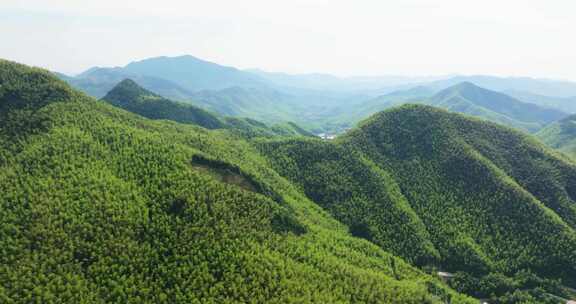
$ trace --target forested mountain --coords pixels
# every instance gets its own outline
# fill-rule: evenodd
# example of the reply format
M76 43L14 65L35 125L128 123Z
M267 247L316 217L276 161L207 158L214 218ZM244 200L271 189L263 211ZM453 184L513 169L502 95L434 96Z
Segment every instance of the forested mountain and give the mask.
M433 265L443 270L457 273L451 284L459 290L481 298L490 298L497 303L515 303L529 293L538 298L531 303L546 302L540 287L555 295L562 292L554 280L560 279L569 286L576 285L576 166L522 133L490 123L422 105L407 105L380 113L363 122L359 127L333 141L311 140L259 140L259 147L279 173L301 187L308 197L330 212L333 216L349 226L352 234L366 239L419 266Z
M130 79L124 79L102 99L113 105L151 119L164 119L187 124L193 124L210 129L229 129L234 131L241 135L249 137L264 136L313 136L312 134L292 122L288 122L270 125L248 118L228 117L216 115L205 110L186 103L178 102L170 100L144 89Z
M372 98L351 106L344 106L339 110L337 115L329 118L329 121L334 122L339 122L350 127L376 113L383 110L396 106L408 103L424 103L437 92L432 89L424 86L418 86L407 89L398 90Z
M557 149L571 156L576 156L576 115L571 115L548 126L536 134L540 140L552 148Z
M558 110L543 108L534 104L522 102L504 94L482 88L474 84L467 82L463 82L439 92L425 103L447 109L451 111L472 115L503 124L525 130L531 132L535 132L547 124L567 116L567 114Z
M145 119L72 90L49 72L0 60L0 249L0 301L5 303L56 302L83 303L232 303L301 303L305 302L328 303L475 303L471 299L453 292L438 280L369 242L349 235L348 227L338 222L301 193L299 189L277 174L251 144L227 130L208 130L197 126Z
M337 121L352 126L363 119L377 112L396 106L408 103L415 103L426 104L444 108L450 111L471 115L530 132L536 132L546 125L552 122L567 116L568 114L559 110L521 101L504 94L482 88L472 83L463 82L437 92L433 88L421 86L392 92L364 102L332 118L332 121Z
M155 93L175 99L186 99L193 93L168 80L151 76L146 76L129 72L121 68L93 68L75 77L71 77L60 74L59 77L69 83L73 86L94 97L100 98L104 96L121 81L128 78L136 81L145 88Z
M251 88L234 87L220 90L209 90L201 91L191 95L192 103L223 115L231 116L248 117L256 119L264 119L267 121L280 121L289 120L295 116L295 110L291 102L291 96L271 89L259 89Z
M172 101L164 98L140 87L133 81L129 79L125 79L112 89L103 99L111 104L137 114L153 119L165 119L172 120L177 122L195 124L210 129L224 128L226 124L213 114L202 109L193 106Z
M133 62L123 67L109 68L92 68L75 77L58 75L75 87L93 96L101 98L123 79L130 78L147 90L170 99L185 102L224 116L245 117L271 123L282 123L292 121L317 133L340 133L376 112L408 102L430 104L477 116L530 132L537 131L550 122L562 118L562 112L573 113L572 96L576 96L576 84L569 82L524 78L506 78L486 76L426 77L351 77L345 78L322 74L309 74L295 75L279 73L270 73L257 70L243 70L221 65L187 55L175 57L156 57ZM514 92L515 96L523 96L519 100L491 91ZM435 98L429 98L440 91L444 91ZM470 81L474 86L461 85ZM484 87L490 90L481 90L476 86Z

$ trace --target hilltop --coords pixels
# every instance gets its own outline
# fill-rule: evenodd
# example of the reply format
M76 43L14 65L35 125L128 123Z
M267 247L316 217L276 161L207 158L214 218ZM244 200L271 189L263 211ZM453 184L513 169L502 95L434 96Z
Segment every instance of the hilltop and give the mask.
M452 111L476 116L499 123L531 132L535 132L544 126L549 123L567 116L568 115L558 110L544 108L537 105L523 102L501 93L485 89L469 82L464 82L448 88L435 95L426 103Z
M483 298L506 303L517 288L527 290L536 285L546 288L548 280L564 279L565 284L574 286L576 251L576 167L527 135L495 124L424 105L406 105L376 114L346 134L331 142L316 140L268 140L259 142L260 151L268 156L275 169L302 188L306 195L350 227L352 234L366 239L422 267L434 267L458 274L452 283L458 290Z

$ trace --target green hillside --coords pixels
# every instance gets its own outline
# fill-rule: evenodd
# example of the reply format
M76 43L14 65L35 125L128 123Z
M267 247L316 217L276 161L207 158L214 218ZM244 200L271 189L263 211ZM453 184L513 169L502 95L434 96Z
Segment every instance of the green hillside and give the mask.
M294 303L442 303L450 298L452 303L475 303L468 298L452 292L437 280L369 242L349 235L348 229L318 207L289 182L277 174L250 144L226 130L208 130L197 126L145 119L77 92L48 72L0 60L0 302L5 303Z
M576 285L576 165L559 157L528 136L501 126L426 106L407 105L380 113L361 123L359 127L331 142L319 140L265 140L259 142L260 150L267 155L276 170L303 189L307 196L329 211L336 218L349 225L352 234L366 239L417 265L457 273L451 284L459 290L481 298L491 298L493 302L514 303L523 297L521 290L539 299L529 303L545 303L542 289L554 294L563 292L554 280L560 280L572 287Z
M327 121L332 124L339 123L350 127L378 112L389 108L407 103L423 103L434 95L435 91L424 86L418 86L408 89L394 91L359 103L344 107L342 107L335 117L328 117Z
M572 115L570 116L551 124L536 134L537 137L550 147L557 149L571 156L576 156L576 115Z
M133 81L129 79L125 79L112 89L103 99L111 104L137 114L153 119L167 119L182 123L186 123L195 124L210 129L224 128L225 124L216 116L202 109L186 104L174 102L144 89L139 86Z
M249 137L268 136L313 136L312 134L293 123L289 122L273 125L269 125L249 118L227 117L221 117L202 109L186 103L178 102L167 99L142 88L132 80L127 79L122 81L109 92L103 99L113 105L151 119L161 119L170 120L181 123L192 124L204 127L210 129L228 129L232 130L238 134Z
M434 89L426 87L416 87L406 90L397 91L371 99L349 108L328 120L332 123L340 123L352 126L371 115L383 110L396 106L408 103L414 103L425 104L446 109L450 111L474 116L528 132L535 132L552 122L567 116L568 114L556 109L521 101L504 94L482 88L470 82L461 82L434 94Z
M566 287L576 288L576 165L528 136L500 125L428 106L408 105L380 112L331 142L309 137L306 131L291 123L271 127L257 120L215 116L202 110L165 99L126 79L110 92L103 103L74 90L50 72L0 60L0 256L0 303L58 302L89 303L478 303L468 296L489 299L489 303L560 303L554 296L571 297ZM454 273L446 285L437 278L437 271Z
M544 108L534 104L525 103L508 96L504 94L482 88L468 82L463 82L442 91L432 97L428 104L444 108L452 111L476 116L505 125L531 132L535 132L547 124L556 120L563 118L566 114L558 110Z
M234 87L215 91L201 91L190 96L190 103L191 103L218 113L222 115L240 117L248 117L269 122L275 122L292 120L296 116L294 107L292 105L290 96L278 92L270 89L261 89Z

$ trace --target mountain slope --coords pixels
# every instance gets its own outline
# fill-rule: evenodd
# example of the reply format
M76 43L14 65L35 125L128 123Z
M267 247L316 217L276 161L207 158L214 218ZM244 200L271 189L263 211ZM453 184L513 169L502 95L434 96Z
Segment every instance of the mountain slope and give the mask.
M537 137L543 142L552 148L557 149L571 156L576 156L576 115L572 115L551 124L536 134Z
M164 119L182 123L198 125L210 129L228 129L232 130L238 134L249 137L266 136L313 136L312 134L293 123L289 122L270 126L264 123L248 118L226 117L220 117L205 110L186 103L176 102L162 97L144 89L130 79L124 79L102 99L113 105L151 119Z
M122 81L103 97L103 100L131 112L153 119L167 119L182 123L188 123L195 124L210 129L224 128L225 124L216 116L202 109L186 104L174 102L144 89L139 86L133 81L128 78Z
M358 104L342 110L340 114L336 118L332 118L331 121L336 122L345 123L350 126L353 126L360 121L365 119L378 112L395 106L407 103L424 102L436 93L434 90L424 86L417 86L412 88L403 90L399 90L367 100Z
M130 302L147 303L284 303L288 302L355 303L442 303L451 299L452 303L475 303L470 298L454 293L437 280L368 242L348 235L346 227L333 219L300 193L298 189L276 173L250 144L225 130L208 130L195 126L145 119L76 92L48 72L0 60L0 301L10 303L51 302L90 303Z
M560 111L541 107L533 104L525 103L503 94L485 89L468 82L464 82L446 89L436 94L426 103L456 112L477 116L506 125L533 132L541 128L545 125L551 122L565 117L567 114Z
M528 290L538 285L554 293L558 292L547 280L563 279L565 284L575 286L576 266L576 167L525 135L501 126L426 106L407 105L380 113L361 123L359 127L331 142L316 140L269 140L260 142L260 150L268 156L275 169L301 187L308 196L340 220L350 226L351 232L420 265L433 265L458 274L451 284L465 293L506 303L517 289Z
M191 103L202 107L226 116L248 117L269 122L287 121L295 117L294 110L290 103L292 97L271 89L259 89L249 88L233 87L220 90L212 91L201 91L191 95Z

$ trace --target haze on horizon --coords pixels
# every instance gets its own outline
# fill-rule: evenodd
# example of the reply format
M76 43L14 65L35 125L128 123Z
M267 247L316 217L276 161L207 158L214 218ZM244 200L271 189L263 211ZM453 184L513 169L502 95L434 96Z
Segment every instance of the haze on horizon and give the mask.
M131 61L158 56L172 56L188 54L221 64L242 68L255 68L292 73L328 73L338 75L408 75L484 74L506 76L522 76L576 80L576 40L572 39L576 21L576 3L568 0L524 1L413 0L395 1L360 0L353 1L307 0L277 1L255 0L236 1L214 0L209 2L168 0L163 1L61 0L34 1L30 0L5 0L0 3L0 57L65 73L74 74L93 66L123 66Z

